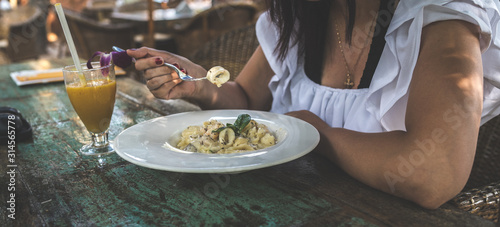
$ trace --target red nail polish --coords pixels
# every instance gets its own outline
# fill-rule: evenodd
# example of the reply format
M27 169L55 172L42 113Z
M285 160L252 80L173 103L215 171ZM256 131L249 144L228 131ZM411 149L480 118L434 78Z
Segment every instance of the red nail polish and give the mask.
M160 58L156 58L155 61L156 64L159 65L163 64L163 60Z

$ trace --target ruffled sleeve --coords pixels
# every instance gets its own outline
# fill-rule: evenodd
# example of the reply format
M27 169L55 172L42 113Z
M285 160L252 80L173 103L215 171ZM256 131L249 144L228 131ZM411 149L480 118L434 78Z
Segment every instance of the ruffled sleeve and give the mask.
M278 31L276 27L270 20L268 12L264 12L266 13L261 14L257 22L256 27L256 32L257 38L262 49L265 55L268 62L273 70L275 74L280 75L282 74L286 67L286 65L281 62L276 58L274 54L274 50L277 45L278 41Z
M369 89L366 106L367 110L379 120L386 131L399 130L405 130L404 118L408 97L408 90L419 53L421 32L423 27L434 22L453 19L464 20L478 25L480 32L480 42L483 58L487 55L489 59L483 59L485 83L485 104L483 110L483 123L499 113L500 97L499 87L500 81L500 67L492 62L500 58L498 28L499 11L498 13L499 2L490 0L463 0L459 1L443 0L422 0L416 1L402 0L397 7L386 35L386 45Z
M294 75L300 67L297 60L297 45L291 45L289 48L288 53L284 61L281 61L274 52L278 42L279 33L275 25L271 22L268 11L262 14L261 13L256 25L256 33L259 43L270 66L273 70L275 74L268 85L273 95L273 106L272 110L276 112L287 112L283 107L292 105L291 100L291 94L290 83Z

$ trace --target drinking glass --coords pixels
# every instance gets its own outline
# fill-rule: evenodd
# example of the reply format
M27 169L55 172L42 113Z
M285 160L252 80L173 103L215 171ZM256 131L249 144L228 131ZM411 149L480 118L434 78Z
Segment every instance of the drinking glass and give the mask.
M113 64L101 67L99 62L92 62L93 69L88 69L85 63L81 65L83 75L78 71L74 65L64 67L63 70L64 79L67 93L74 109L87 129L91 133L92 142L80 148L80 152L85 155L101 155L108 154L114 151L111 143L108 139L108 131L113 111L115 101L116 87L115 73Z

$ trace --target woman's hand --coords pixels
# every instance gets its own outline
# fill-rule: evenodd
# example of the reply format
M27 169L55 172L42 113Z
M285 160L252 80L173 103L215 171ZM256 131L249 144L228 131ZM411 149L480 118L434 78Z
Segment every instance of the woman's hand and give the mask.
M293 117L298 118L307 122L315 127L316 129L321 130L331 127L329 125L316 115L313 113L309 111L305 110L302 110L298 111L292 111L285 114Z
M326 136L331 128L328 124L312 112L305 110L298 111L294 111L286 113L286 115L294 117L303 120L307 122L316 128L320 134L320 141L318 145L314 150L315 152L328 157L333 160L336 159L333 155L333 147L329 140Z
M165 99L194 98L199 92L201 90L200 85L206 83L206 81L191 82L183 82L171 68L163 65L166 62L172 64L177 64L188 72L192 77L202 77L206 76L207 71L200 66L183 57L164 51L156 50L151 48L143 47L136 50L127 50L128 55L136 59L135 68L144 71L144 77L148 88L155 97Z
M144 47L136 50L127 50L127 54L136 59L135 66L137 70L144 70L146 85L155 97L165 99L187 99L194 102L203 109L253 109L266 110L270 108L272 99L271 93L267 85L274 74L265 57L262 49L258 47L246 65L237 77L235 81L229 81L218 87L207 80L203 80L192 82L183 82L173 70L166 66L163 66L164 62L172 64L176 63L182 68L186 70L190 76L197 78L206 76L207 70L185 58L165 51L161 51Z

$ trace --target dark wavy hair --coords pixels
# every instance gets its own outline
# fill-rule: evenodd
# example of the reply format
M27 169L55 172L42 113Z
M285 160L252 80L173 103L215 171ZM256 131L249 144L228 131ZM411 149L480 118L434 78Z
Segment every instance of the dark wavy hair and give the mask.
M298 55L305 55L304 61L306 74L316 83L320 83L323 66L323 60L325 48L325 41L327 29L327 25L331 7L332 0L306 1L308 0L267 0L270 18L275 25L279 28L279 37L275 52L280 60L284 60L288 53L290 45L298 45ZM347 10L348 14L347 29L345 40L350 44L354 24L355 12L356 5L354 0L347 0Z

